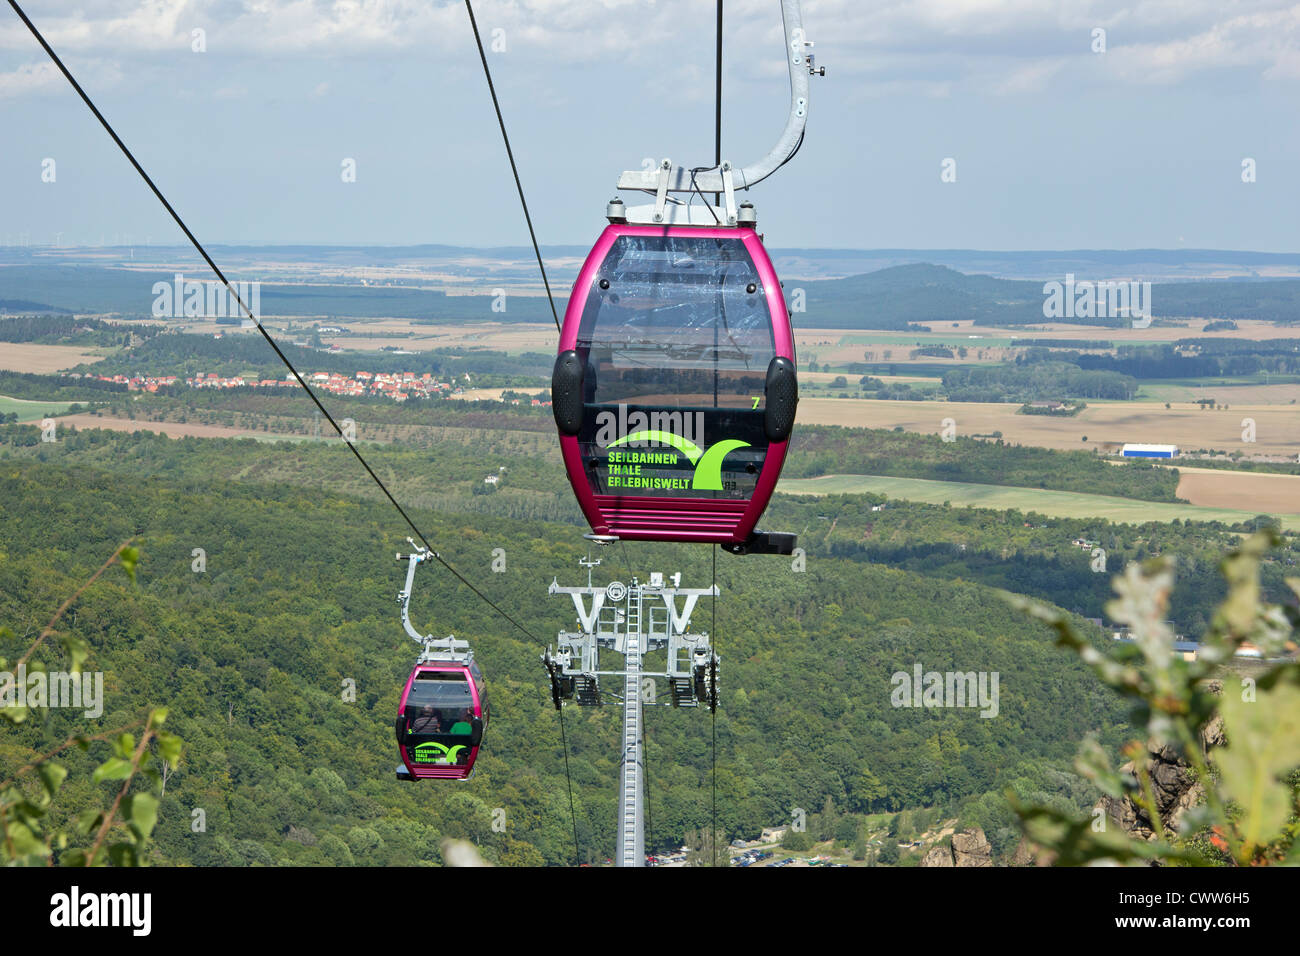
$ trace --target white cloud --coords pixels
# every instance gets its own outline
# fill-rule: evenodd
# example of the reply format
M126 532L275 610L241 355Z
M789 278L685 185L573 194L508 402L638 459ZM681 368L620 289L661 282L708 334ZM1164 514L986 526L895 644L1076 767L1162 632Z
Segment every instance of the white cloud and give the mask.
M830 75L857 79L865 96L909 88L924 93L970 84L994 94L1013 95L1038 91L1067 73L1087 82L1179 82L1199 73L1229 68L1272 79L1300 77L1300 4L1284 0L1014 0L804 0L804 25ZM462 0L138 0L128 9L115 0L47 0L32 14L56 50L118 58L188 52L194 27L206 29L209 53L282 59L309 56L435 56L464 51L472 42ZM562 64L593 67L620 65L650 75L658 69L673 84L712 71L713 6L696 0L479 0L474 9L486 44L495 28L503 30L508 52L495 54L521 75ZM776 75L783 72L779 8L776 0L729 0L726 23L729 68L742 74ZM19 21L0 24L0 49L31 51L34 43ZM1099 26L1108 30L1107 70L1092 70L1091 30Z
M1042 90L1067 64L1063 59L1045 59L1030 62L1016 67L1007 75L993 81L992 85L995 92L1006 95L1033 93Z
M1161 42L1152 42L1120 47L1113 50L1122 76L1130 80L1159 83L1178 82L1197 72L1228 69L1257 71L1265 78L1300 78L1300 5L1284 9L1258 11L1222 21L1191 35Z
M13 97L44 90L64 81L52 63L38 63L24 64L12 71L0 73L0 98Z

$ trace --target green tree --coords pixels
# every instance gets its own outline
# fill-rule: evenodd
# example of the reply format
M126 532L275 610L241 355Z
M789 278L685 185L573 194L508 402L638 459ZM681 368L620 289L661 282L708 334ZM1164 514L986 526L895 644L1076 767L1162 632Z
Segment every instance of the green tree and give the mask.
M794 852L805 852L812 849L814 843L812 835L806 831L797 831L792 827L788 827L784 833L780 842L782 848Z
M850 788L850 805L852 809L860 813L868 813L880 807L888 794L888 790L875 774L867 766L863 766L857 771Z
M833 800L829 794L824 799L822 811L814 817L812 829L817 841L826 841L835 839L837 816Z
M915 828L913 814L910 810L903 810L893 817L889 832L890 836L900 842L909 843L915 839Z
M334 834L326 834L319 842L320 849L335 866L350 866L355 865L355 859L349 847L344 841Z

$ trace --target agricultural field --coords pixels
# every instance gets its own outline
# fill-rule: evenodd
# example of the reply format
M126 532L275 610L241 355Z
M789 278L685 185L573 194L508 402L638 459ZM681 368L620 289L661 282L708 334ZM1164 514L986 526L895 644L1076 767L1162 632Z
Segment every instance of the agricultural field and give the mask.
M850 388L857 389L860 375L841 372L819 372L799 371L799 380L801 387L812 386L828 386L838 378L847 378ZM929 375L902 375L872 374L872 378L877 379L887 384L927 384L940 385L941 377Z
M1209 319L1175 320L1169 324L1153 324L1146 328L1123 328L1047 322L1029 327L1010 329L1002 327L980 325L969 320L950 322L939 320L925 323L932 331L928 333L892 332L866 330L847 333L841 330L800 329L799 334L825 340L829 338L840 339L845 346L874 343L908 343L916 341L954 341L974 335L991 345L1009 345L1012 339L1039 339L1109 340L1116 343L1141 343L1150 344L1176 341L1181 338L1192 337L1265 339L1295 337L1295 328L1257 320L1239 320L1237 330L1202 332Z
M72 425L79 429L102 429L126 433L151 432L175 439L188 437L205 438L248 438L263 442L318 442L322 444L338 443L340 439L329 424L322 420L319 439L309 434L297 434L199 422L180 422L161 420L132 419L109 416L96 416L87 414L64 415L58 419L59 425ZM360 437L354 444L363 445L381 444L384 442Z
M101 360L104 355L91 353L77 346L69 346L6 342L0 342L0 370L40 374L46 374Z
M0 396L0 415L17 414L20 422L38 421L44 417L63 414L73 404L68 402L25 400Z
M1051 323L1016 329L981 326L969 321L927 323L932 332L852 331L800 328L796 330L796 341L802 365L812 353L818 362L839 365L866 360L865 353L872 352L871 361L905 366L911 362L909 352L919 344L966 348L968 353L964 361L922 357L915 361L926 364L978 364L1010 360L1021 350L1009 348L1014 339L1026 340L1041 339L1092 341L1108 341L1115 345L1172 343L1180 339L1193 337L1264 340L1297 337L1296 327L1251 320L1240 320L1236 331L1202 332L1207 320L1198 319L1140 329L1086 326Z
M246 429L227 426L205 424L194 422L185 423L160 421L150 421L85 414L62 416L59 420L60 425L70 425L82 429L98 428L124 432L147 431L163 434L173 438L188 437L221 438L254 437L254 433Z
M1261 384L1251 381L1225 381L1217 380L1202 382L1174 383L1144 383L1139 387L1138 401L1189 403L1201 398L1214 398L1218 403L1233 406L1241 404L1264 405L1300 405L1300 383L1278 384ZM1295 408L1295 414L1300 418L1300 408Z
M1176 494L1195 505L1218 508L1247 507L1258 513L1293 514L1300 515L1300 476L1228 471L1223 470L1190 468L1178 465L1180 480Z
M340 347L362 351L371 351L386 347L418 351L453 348L482 348L514 354L529 352L549 352L555 349L557 337L554 325L486 322L462 325L419 325L402 318L380 319L362 319L348 318L323 324L343 325L353 334L343 335L321 334L324 344L337 343Z
M479 388L475 389L466 389L459 393L451 396L452 400L475 401L504 401L503 393L509 391L519 391L519 389L495 388Z
M1092 403L1074 418L1018 414L1019 404L819 398L806 398L799 403L798 419L801 423L880 428L902 427L906 430L931 434L939 432L944 418L954 419L958 435L987 435L999 430L1005 442L1066 450L1099 449L1114 453L1122 443L1172 443L1185 450L1202 448L1264 456L1293 458L1300 453L1300 405L1231 404L1227 410L1207 410L1183 402L1166 409L1159 403ZM1257 442L1248 445L1242 441L1243 418L1254 418Z
M1099 518L1122 524L1138 524L1154 521L1168 522L1176 519L1199 521L1248 522L1267 510L1245 510L1139 501L1108 496L923 479L844 475L833 475L808 479L783 479L777 491L795 495L880 494L895 499L936 504L948 502L954 506L1006 510L1033 511L1053 517L1080 518ZM1287 515L1275 515L1287 530L1300 530L1300 513Z

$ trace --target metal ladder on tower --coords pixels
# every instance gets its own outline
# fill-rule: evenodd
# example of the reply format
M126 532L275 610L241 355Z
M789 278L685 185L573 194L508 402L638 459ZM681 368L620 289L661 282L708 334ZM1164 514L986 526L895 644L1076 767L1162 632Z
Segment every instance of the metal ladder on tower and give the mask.
M625 679L621 804L620 865L626 867L640 867L644 865L643 832L641 825L642 805L641 729L642 709L640 693L641 673L641 654L638 611L636 625L632 626L632 609L638 607L639 601L634 600L629 603L629 626L626 632Z

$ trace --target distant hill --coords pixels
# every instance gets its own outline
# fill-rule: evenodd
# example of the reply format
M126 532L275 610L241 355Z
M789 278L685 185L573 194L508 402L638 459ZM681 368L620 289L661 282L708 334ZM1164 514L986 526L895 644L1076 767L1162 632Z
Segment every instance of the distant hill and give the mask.
M768 244L768 250L781 275L802 280L847 277L901 265L940 264L965 274L982 274L1000 278L1044 280L1063 277L1068 272L1095 280L1130 279L1163 282L1234 278L1300 278L1300 253L1205 249L1063 250L1028 250L799 248ZM261 265L289 271L311 265L347 268L423 267L425 272L443 275L483 274L490 264L493 276L518 276L535 284L538 278L533 250L529 246L471 247L437 244L403 246L279 244L209 244L210 251L228 274ZM131 268L143 261L196 272L203 265L191 247L150 245L64 248L0 246L0 265L66 264ZM541 249L553 282L562 287L572 281L590 245L547 245Z
M796 288L803 291L805 311L795 316L798 324L812 328L905 330L910 324L948 323L966 320L995 325L1018 326L1043 323L1044 282L963 273L944 265L915 262L839 279L786 282L787 299L794 301ZM268 316L345 318L390 317L435 323L494 322L551 322L546 299L535 295L509 294L506 311L494 311L492 295L451 295L435 290L410 286L261 282L261 309ZM172 283L176 270L134 270L85 265L54 265L43 263L0 267L0 301L27 301L38 311L149 316L156 282ZM1150 298L1154 317L1197 317L1238 320L1253 319L1290 323L1300 321L1300 279L1236 279L1154 283ZM1123 325L1124 318L1058 320L1093 325ZM184 268L187 279L208 280L204 269ZM470 274L487 275L486 266L461 265ZM229 271L232 279L258 279L256 273ZM510 292L512 280L490 273ZM557 306L563 309L566 299L557 295Z
M799 324L812 327L845 328L904 329L910 324L972 320L985 324L1042 322L1042 283L966 275L944 266L918 264L887 268L868 274L804 285L807 313L798 317Z
M66 313L66 309L57 309L45 303L28 300L12 299L0 299L0 314L29 315L35 314Z
M261 310L264 315L328 317L387 317L440 322L490 321L551 322L550 309L543 298L518 295L509 296L506 312L494 312L492 295L450 296L441 291L397 286L385 286L261 283ZM212 277L203 266L172 270L133 270L93 266L43 264L0 268L0 300L9 297L29 299L39 310L149 317L152 313L155 283L173 284L176 271L182 271L187 281L210 281ZM230 281L258 279L255 275L226 271Z
M1229 278L1300 277L1300 254L1204 249L1068 250L993 251L950 249L887 249L865 250L817 248L799 249L772 247L768 248L780 274L807 278L838 277L863 274L901 265L924 264L942 265L966 274L983 274L1001 278L1038 280L1059 279L1069 272L1094 280L1131 279L1163 282Z
M926 324L969 320L991 325L1023 325L1044 323L1044 283L1037 280L1013 280L964 274L942 265L915 264L888 268L863 275L803 284L807 312L797 319L801 325L817 328L869 329L906 329L909 323ZM1152 311L1155 317L1204 317L1294 322L1300 319L1300 279L1227 280L1153 284L1151 294ZM1052 321L1097 325L1121 325L1126 319L1090 319L1082 320L1056 319ZM788 282L787 297L793 288Z

